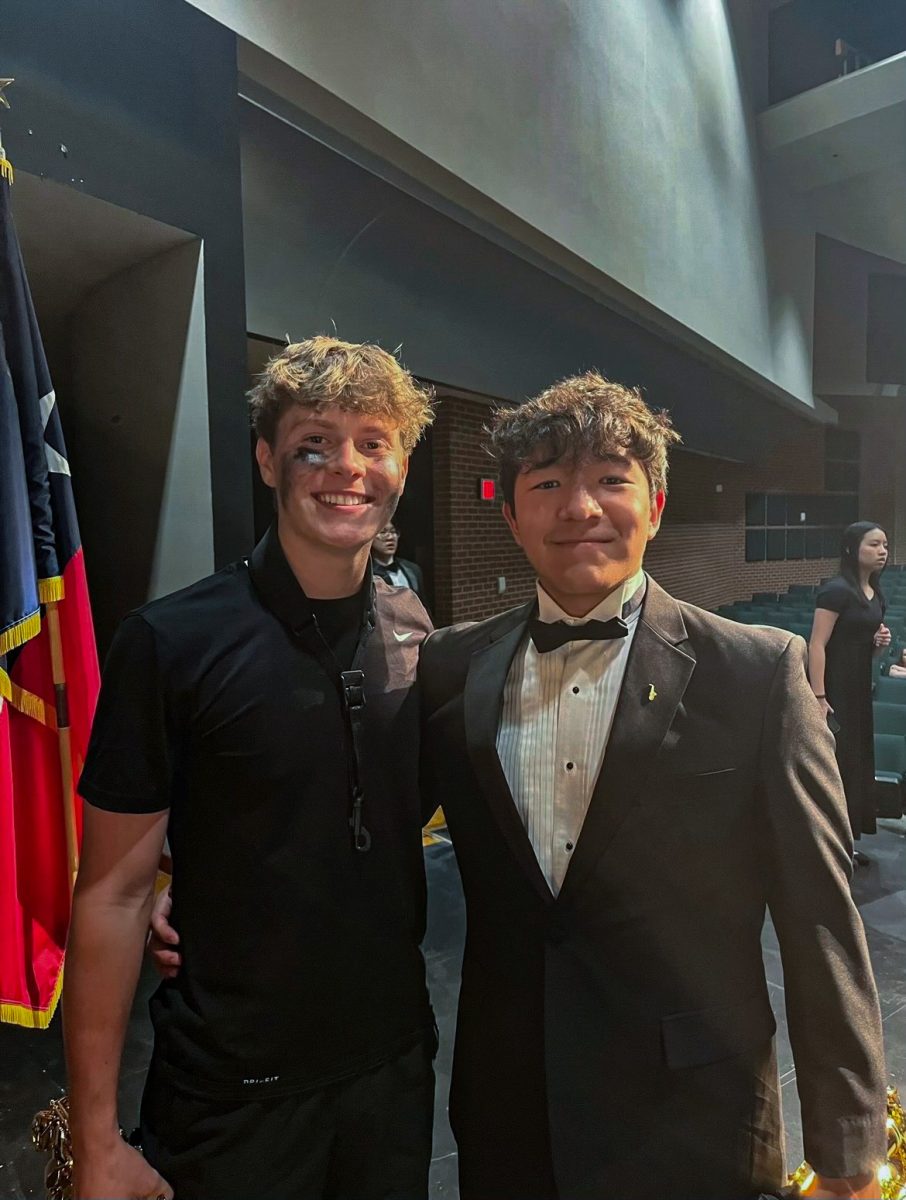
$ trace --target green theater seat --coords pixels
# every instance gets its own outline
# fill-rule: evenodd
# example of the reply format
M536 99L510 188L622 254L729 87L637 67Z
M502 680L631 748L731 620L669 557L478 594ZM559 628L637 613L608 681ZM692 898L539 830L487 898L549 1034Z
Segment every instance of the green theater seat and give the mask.
M879 734L906 737L906 705L875 701L873 705L874 733Z
M899 818L903 813L904 777L906 770L906 737L890 734L874 734L875 776L875 799L879 817Z
M906 678L900 678L880 677L877 682L874 695L874 701L898 704L906 704Z

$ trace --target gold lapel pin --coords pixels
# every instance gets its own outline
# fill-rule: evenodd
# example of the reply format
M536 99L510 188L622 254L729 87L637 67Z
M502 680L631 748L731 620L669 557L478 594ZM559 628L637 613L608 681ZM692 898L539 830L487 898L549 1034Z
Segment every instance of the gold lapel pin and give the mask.
M653 683L649 685L648 697L647 695L648 702L652 702L656 699L658 694Z

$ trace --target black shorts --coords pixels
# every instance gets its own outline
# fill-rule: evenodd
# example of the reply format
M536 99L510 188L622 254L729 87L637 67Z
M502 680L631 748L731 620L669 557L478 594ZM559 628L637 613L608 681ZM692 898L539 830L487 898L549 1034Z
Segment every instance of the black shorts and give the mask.
M296 1092L289 1095L232 1100L201 1094L174 1080L152 1064L142 1103L141 1135L144 1154L174 1189L176 1200L426 1200L432 1141L434 1091L433 1048L429 1039L388 1062L318 1090Z

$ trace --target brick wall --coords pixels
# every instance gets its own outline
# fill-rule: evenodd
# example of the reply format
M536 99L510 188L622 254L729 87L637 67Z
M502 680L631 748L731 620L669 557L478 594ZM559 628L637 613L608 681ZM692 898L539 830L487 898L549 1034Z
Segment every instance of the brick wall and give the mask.
M822 493L824 489L824 427L801 420L784 417L778 421L778 436L769 456L755 464L737 464L677 450L672 456L668 500L662 527L646 554L646 567L655 579L676 597L709 608L738 599L746 599L758 591L783 591L790 582L813 583L836 572L838 559L751 563L745 561L745 496L748 491Z
M790 582L814 583L836 572L837 559L768 563L745 563L744 498L749 491L821 493L824 489L824 427L776 411L761 414L777 426L777 436L770 454L760 463L738 464L677 450L672 457L670 492L661 530L649 547L645 567L674 596L708 608L763 591L784 590ZM500 497L494 504L478 500L477 479L493 474L492 463L481 448L489 401L445 395L439 388L440 403L434 438L435 569L436 573L435 617L439 624L484 618L526 600L533 594L534 576L503 522ZM506 577L507 591L498 595L497 577ZM870 468L862 477L871 478Z
M861 517L880 522L888 536L892 561L901 562L906 558L906 476L902 467L906 461L906 423L902 398L878 397L837 398L834 403L839 413L841 426L858 431L861 436Z
M438 390L439 406L434 432L435 622L439 625L480 619L507 609L529 598L534 593L534 576L520 549L516 546L502 516L502 499L491 502L479 500L477 480L494 474L493 463L481 448L490 402L446 395ZM498 579L502 575L506 580L506 592L498 594Z

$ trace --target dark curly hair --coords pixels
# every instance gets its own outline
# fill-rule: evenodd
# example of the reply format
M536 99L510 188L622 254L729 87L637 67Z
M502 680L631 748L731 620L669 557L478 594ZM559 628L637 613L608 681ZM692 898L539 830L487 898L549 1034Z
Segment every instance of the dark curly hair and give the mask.
M486 449L496 461L504 499L513 508L516 477L528 467L548 466L561 461L576 463L586 459L603 459L615 453L629 453L640 463L648 479L652 496L667 489L668 449L682 440L672 426L668 413L650 409L638 390L610 381L594 370L562 380L521 405L497 409L487 431Z

